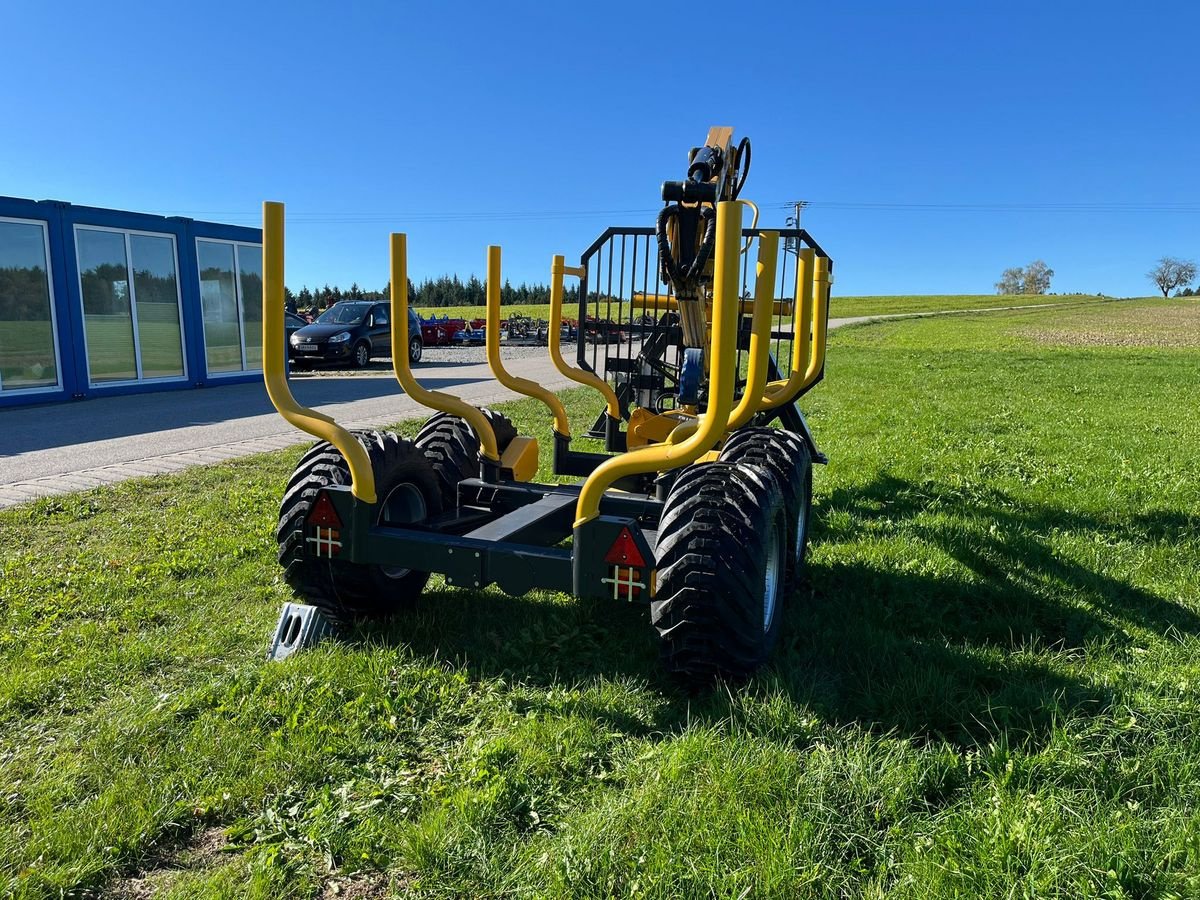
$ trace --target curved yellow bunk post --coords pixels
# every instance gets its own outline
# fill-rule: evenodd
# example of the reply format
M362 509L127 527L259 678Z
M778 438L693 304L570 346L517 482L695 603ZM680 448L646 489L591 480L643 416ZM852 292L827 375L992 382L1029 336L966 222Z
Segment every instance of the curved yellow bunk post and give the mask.
M756 278L754 307L752 319L747 380L742 398L730 417L726 430L733 430L744 426L763 405L774 303L775 274L778 255L779 233L774 231L760 233Z
M778 232L769 231L760 233L759 253L756 268L755 294L752 313L748 371L745 389L737 406L731 414L725 430L730 431L744 426L763 405L766 380L772 318L775 309L774 294L779 237ZM666 440L670 444L678 444L693 434L700 426L696 419L676 426Z
M460 417L468 423L479 438L482 453L488 460L498 463L500 456L494 430L482 411L461 399L445 393L426 389L417 382L411 371L407 352L409 331L408 310L406 234L394 233L390 237L391 300L392 304L391 328L393 368L396 378L406 394L418 402L435 410Z
M814 284L815 293L813 351L808 362L803 389L811 386L819 376L824 366L826 356L828 325L828 310L830 294L829 260L824 257L818 257L816 261Z
M774 408L797 396L804 386L813 348L814 317L813 308L815 251L811 248L801 248L798 254L796 276L796 298L797 306L793 323L792 359L788 378L767 384L763 400L763 408Z
M550 314L548 344L551 359L557 370L566 377L580 384L591 387L600 392L606 403L608 416L613 419L621 419L620 405L614 389L603 379L594 373L567 364L561 354L562 303L564 294L564 277L567 273L581 278L585 272L580 268L566 267L564 255L557 254L552 257L552 275L550 293Z
M262 329L264 381L269 398L282 417L297 428L330 443L337 448L347 462L352 479L351 492L356 499L367 503L376 503L375 482L368 453L354 436L328 416L299 404L291 393L286 374L286 340L284 322L284 207L282 203L268 201L263 204L263 313Z
M502 385L518 393L535 398L547 406L553 416L555 432L564 437L570 438L570 424L564 405L553 392L528 379L512 375L504 367L500 352L501 259L501 247L492 245L488 247L486 292L486 354L489 367L496 378Z
M714 308L712 334L709 403L696 431L687 439L675 444L656 444L610 458L597 467L583 484L577 504L575 527L579 527L598 517L601 500L609 487L623 477L679 468L693 462L714 447L724 433L733 407L737 338L740 299L738 295L741 227L740 201L723 201L718 204L714 278Z

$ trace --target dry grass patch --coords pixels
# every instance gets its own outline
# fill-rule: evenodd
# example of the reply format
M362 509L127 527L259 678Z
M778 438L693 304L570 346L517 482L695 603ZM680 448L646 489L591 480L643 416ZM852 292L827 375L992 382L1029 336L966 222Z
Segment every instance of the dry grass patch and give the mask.
M1013 333L1045 345L1080 347L1116 347L1129 348L1150 347L1173 348L1200 348L1200 302L1189 299L1170 301L1138 301L1123 305L1106 305L1102 317L1096 315L1096 308L1082 308L1056 316L1052 327L1023 328Z

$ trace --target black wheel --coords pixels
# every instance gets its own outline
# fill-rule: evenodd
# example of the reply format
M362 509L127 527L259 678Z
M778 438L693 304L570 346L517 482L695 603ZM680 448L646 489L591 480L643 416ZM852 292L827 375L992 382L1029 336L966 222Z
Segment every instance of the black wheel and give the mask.
M651 618L660 638L663 662L669 672L693 684L707 683L717 677L746 678L767 661L777 639L786 591L787 519L784 498L775 477L753 465L719 461L690 467L673 485L660 520L658 543L658 588L651 606Z
M416 364L421 360L423 352L423 343L421 339L417 337L413 337L410 341L409 346L409 360L410 364Z
M318 558L306 552L305 520L321 488L350 483L349 468L338 450L323 441L307 451L298 464L282 501L277 531L278 557L286 581L299 595L337 621L385 617L414 602L429 578L429 573L396 567L359 564ZM354 433L368 452L375 477L377 497L377 523L415 524L441 512L442 502L436 474L418 447L393 433L372 431Z
M439 413L425 423L414 441L422 451L437 475L443 501L443 508L457 507L457 490L459 482L479 475L479 440L473 429L461 418L443 413ZM517 433L511 421L503 415L485 408L483 412L492 425L496 435L499 450L502 454Z
M353 365L358 369L364 368L370 363L370 348L368 344L364 342L360 342L354 347L352 359Z
M789 590L794 587L801 571L807 550L812 492L812 468L811 455L807 444L801 436L789 431L768 427L754 427L740 430L732 434L721 451L720 459L732 462L743 462L759 466L771 472L780 484L787 508L789 524L789 563L788 582Z

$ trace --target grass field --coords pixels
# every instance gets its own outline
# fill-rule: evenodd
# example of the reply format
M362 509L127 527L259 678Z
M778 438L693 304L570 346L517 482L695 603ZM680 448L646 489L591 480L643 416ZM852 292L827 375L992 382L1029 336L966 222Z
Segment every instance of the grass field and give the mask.
M450 306L448 307L415 307L422 317L428 318L432 316L439 318L446 316L469 320L486 318L486 306ZM506 319L513 315L521 315L536 319L549 320L549 304L512 304L501 306L501 318ZM565 318L576 319L578 310L576 304L565 305L563 314Z
M661 678L645 610L543 594L519 597L432 588L417 614L273 665L262 658L285 591L273 560L274 511L298 450L47 500L0 515L0 895L19 897L464 897L1190 897L1200 895L1200 422L1196 412L1197 345L1176 337L1200 331L1200 302L1175 300L881 323L832 333L827 376L805 406L830 465L818 471L811 565L787 612L777 662L750 683L689 697ZM513 413L545 434L544 413L524 402ZM567 395L578 422L595 412L593 399Z
M1005 296L991 295L931 295L897 296L840 297L835 294L831 299L830 316L835 317L957 310L975 310L998 307L1028 306L1052 303L1073 303L1086 300L1103 299L1090 295ZM486 310L484 306L458 306L454 307L420 309L420 313L427 317L431 315L469 318L485 318ZM502 316L506 318L513 313L538 319L549 319L548 305L528 304L502 307ZM576 317L573 308L564 312L569 317ZM614 304L613 318L620 314Z
M975 310L1004 307L1016 307L1058 303L1073 303L1089 300L1104 299L1089 295L1048 295L1044 296L1022 295L932 295L840 297L835 294L830 299L830 317L841 317L962 310Z

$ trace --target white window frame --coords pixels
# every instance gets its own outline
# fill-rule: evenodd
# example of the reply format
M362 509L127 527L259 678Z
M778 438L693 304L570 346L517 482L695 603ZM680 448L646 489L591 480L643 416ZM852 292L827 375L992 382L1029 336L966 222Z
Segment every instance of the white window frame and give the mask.
M89 387L98 389L147 383L166 383L188 380L187 338L183 313L181 275L176 237L172 232L159 232L80 223L74 223L73 230L77 275L79 283L80 310L85 353L84 359ZM81 229L123 234L125 248L135 360L136 377L132 379L93 381L90 369L90 356L87 345L86 311L84 305L82 278L82 269L79 263L79 250L78 237ZM161 238L168 238L171 242L175 269L177 312L180 329L180 346L183 374L145 378L142 374L142 362L132 255L131 239L133 235Z
M244 302L241 280L240 257L240 248L248 246L262 251L262 244L246 241L240 241L202 236L196 236L197 279L199 280L199 242L228 245L233 247L233 275L241 357L241 367L240 371L208 372L208 378L225 378L262 373L263 368L247 369ZM204 356L207 370L207 336L204 332ZM201 317L203 320L203 300L201 296Z
M50 316L56 376L56 383L51 386L4 388L2 379L0 375L0 396L13 396L23 394L58 392L64 389L62 373L61 348L58 335L56 303L54 290L53 265L48 237L49 221L42 219L30 219L0 216L0 222L19 224L35 225L41 228L45 258L45 272L50 309Z

